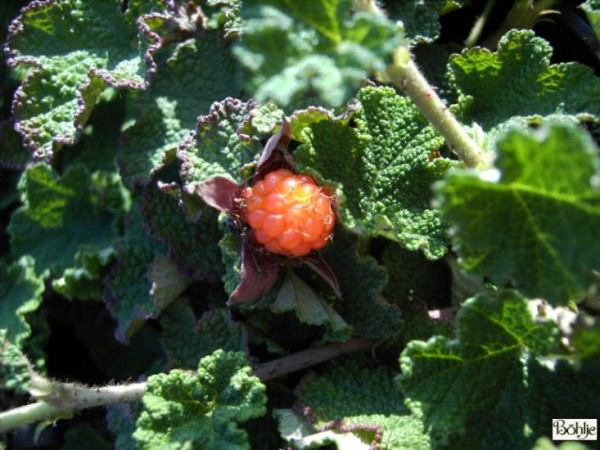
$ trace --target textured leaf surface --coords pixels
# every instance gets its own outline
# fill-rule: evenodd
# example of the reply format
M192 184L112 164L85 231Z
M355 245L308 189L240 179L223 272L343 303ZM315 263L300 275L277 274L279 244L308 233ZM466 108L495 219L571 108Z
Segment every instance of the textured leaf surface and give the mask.
M412 341L405 349L400 359L402 371L400 382L407 399L406 403L412 411L424 419L433 436L445 435L457 440L453 443L463 448L474 448L472 444L494 449L501 445L517 448L525 448L531 445L530 438L524 433L526 422L524 407L537 408L536 404L527 405L521 400L527 395L526 376L523 365L530 354L546 355L557 345L557 330L555 325L548 321L535 321L529 312L527 301L514 291L504 291L496 297L480 295L464 303L457 317L457 340L452 340L441 336L433 337L428 342Z
M401 325L400 312L397 306L389 303L382 297L381 293L388 280L385 268L379 265L373 257L365 255L358 238L338 227L335 232L333 242L327 246L323 252L324 258L330 265L337 277L342 291L343 299L336 304L335 308L345 321L350 324L358 335L378 339L390 337L400 332Z
M443 139L437 135L408 99L398 96L391 88L363 88L358 95L361 106L353 117L357 124L355 129L335 120L320 120L303 130L303 138L306 143L298 148L294 155L299 169L314 173L326 184L332 184L338 187L339 211L342 221L356 231L370 235L382 235L398 241L409 250L422 250L429 259L437 259L446 252L445 226L442 222L439 212L431 208L431 184L440 178L452 162L443 158L430 159L431 154L443 145Z
M406 36L417 42L423 40L431 41L439 37L440 25L438 20L443 8L447 2L446 0L402 0L398 1L384 1L384 4L392 19L401 21L403 25Z
M206 205L200 206L197 212L197 218L195 223L191 223L182 209L179 205L179 192L176 188L164 193L153 183L147 185L144 190L142 209L142 214L152 236L163 242L169 248L169 255L178 266L183 274L193 279L218 279L222 270L218 241L220 237L217 221L218 213Z
M115 254L116 264L105 280L104 298L113 317L117 320L118 324L115 334L118 340L126 342L146 319L157 316L160 310L158 305L153 300L150 294L152 287L148 274L148 270L157 256L165 252L165 248L161 243L149 237L146 232L139 212L136 207L130 213L127 218L124 235L115 242Z
M456 249L463 267L475 273L488 275L500 283L511 278L528 296L545 298L554 304L564 304L569 300L580 300L592 281L591 270L600 270L600 251L594 237L600 224L600 192L595 182L600 166L596 147L585 133L571 125L549 123L532 132L514 129L498 141L496 169L484 172L455 171L438 188L442 208L448 220L454 225Z
M589 67L578 63L549 64L553 48L544 40L535 36L532 31L512 31L506 34L499 43L497 52L493 53L486 49L478 48L465 50L459 55L455 55L450 58L450 75L453 79L459 92L459 113L465 121L476 121L486 131L516 116L547 115L558 113L572 114L583 113L600 114L600 81Z
M43 279L37 276L34 269L34 260L30 257L22 257L20 260L9 266L0 261L0 329L6 330L5 338L18 346L30 335L31 329L25 318L25 314L35 311L41 303L44 290L44 284Z
M207 312L197 321L194 313L184 299L180 299L161 314L160 324L163 329L162 342L171 367L183 369L193 369L197 367L200 359L211 354L218 349L226 351L243 351L245 346L245 340L240 328L234 324L227 309L214 309Z
M144 409L137 422L137 428L133 436L140 442L142 449L218 448L237 449L249 449L246 432L236 425L264 414L266 401L265 388L257 378L250 375L251 370L243 353L218 351L209 356L203 358L198 369L198 374L193 376L180 371L173 371L168 374L153 375L149 378L147 388L143 398Z
M157 56L157 73L150 88L141 94L134 107L139 113L136 123L124 133L119 160L123 177L128 186L147 183L153 169L162 164L164 159L175 152L181 139L195 128L197 116L207 114L212 103L240 93L236 77L236 63L230 56L226 44L216 32L203 32L197 38L188 40L174 47L163 50Z
M181 178L185 185L184 189L186 193L193 193L197 184L209 178L216 176L222 176L236 182L242 181L241 170L244 165L252 162L259 149L238 135L238 129L254 107L254 103L246 103L230 97L220 102L212 105L209 114L199 117L195 133L183 142L178 153L178 158L181 162Z
M374 445L377 431L382 432L379 448L384 450L429 448L429 438L425 432L421 421L404 406L402 392L394 385L394 374L384 367L370 367L366 361L351 361L341 364L321 375L309 374L301 382L297 390L299 403L310 408L317 429L334 420L342 420L341 431L350 431L364 439L368 437L367 443Z
M285 107L301 100L306 96L317 95L325 106L342 106L356 91L368 74L385 68L393 50L404 41L402 33L393 22L382 16L365 13L353 13L351 0L317 0L307 5L287 0L274 0L264 1L251 0L243 2L242 14L245 24L242 44L235 49L235 53L242 65L248 70L247 88L260 103L270 99Z
M138 38L152 40L145 57L150 58L157 39L141 21L139 31L132 20L128 20L120 11L119 1L106 1L59 0L54 2L46 1L32 2L12 24L7 45L10 64L15 65L25 65L33 67L15 95L13 111L17 120L17 130L23 135L25 143L38 157L49 159L62 143L72 144L78 140L83 125L87 120L98 97L107 85L137 89L144 88L147 68L140 50Z
M34 257L36 271L40 273L49 270L60 277L67 268L81 267L78 254L82 253L103 252L111 246L116 233L113 227L114 218L112 205L104 203L103 199L119 191L119 186L110 184L105 186L91 182L89 172L81 166L72 166L61 177L50 167L44 164L39 164L24 171L19 187L22 195L23 206L13 214L8 229L14 254L19 255L29 254Z

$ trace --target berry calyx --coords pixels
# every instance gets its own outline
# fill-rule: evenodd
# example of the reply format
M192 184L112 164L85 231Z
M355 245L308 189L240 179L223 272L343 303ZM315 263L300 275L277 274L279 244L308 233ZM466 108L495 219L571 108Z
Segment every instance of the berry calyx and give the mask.
M268 252L289 256L304 256L312 251L322 249L330 239L335 222L335 216L331 197L309 175L293 174L289 169L278 169L268 174L253 186L245 189L242 195L245 200L245 218L251 229L251 237L257 242L263 245Z

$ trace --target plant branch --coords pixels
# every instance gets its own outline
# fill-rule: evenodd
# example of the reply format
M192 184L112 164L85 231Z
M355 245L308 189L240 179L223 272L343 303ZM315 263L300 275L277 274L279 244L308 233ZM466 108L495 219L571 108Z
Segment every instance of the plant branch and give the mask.
M84 409L118 403L133 402L141 399L145 391L146 386L145 382L99 387L88 387L72 383L62 383L49 380L33 372L29 388L31 395L39 401L0 413L0 433L31 423L57 420L61 418L70 417L76 412ZM351 352L357 351L372 345L373 341L362 338L354 338L346 342L331 344L299 352L258 366L254 371L254 375L265 381L289 374ZM196 373L190 372L191 376Z
M394 61L387 70L387 74L393 83L403 90L435 128L446 140L453 150L468 167L487 167L490 163L488 156L468 134L464 128L436 93L434 87L429 84L417 67L406 47L400 47L394 56Z

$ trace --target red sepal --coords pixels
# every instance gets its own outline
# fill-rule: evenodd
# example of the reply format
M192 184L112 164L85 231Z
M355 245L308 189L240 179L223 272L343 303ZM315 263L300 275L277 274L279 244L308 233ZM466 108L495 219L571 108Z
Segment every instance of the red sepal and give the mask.
M332 269L319 252L313 252L306 256L301 258L301 261L316 273L328 283L338 298L342 300L342 292L336 276Z
M245 238L242 245L241 260L241 273L240 282L229 298L227 304L231 306L250 301L259 300L263 295L269 291L277 279L279 265L278 264L278 258L273 254L255 251Z

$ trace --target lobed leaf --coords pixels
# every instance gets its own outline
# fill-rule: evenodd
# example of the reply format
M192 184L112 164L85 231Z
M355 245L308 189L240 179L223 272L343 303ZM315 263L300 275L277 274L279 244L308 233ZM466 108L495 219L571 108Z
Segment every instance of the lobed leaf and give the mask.
M384 236L398 241L409 250L422 250L429 259L439 259L446 251L445 225L442 221L439 212L431 207L431 184L442 177L447 168L453 165L452 161L431 156L442 146L443 141L409 100L399 96L390 88L370 88L362 88L358 95L360 105L353 117L356 124L354 128L334 120L321 120L306 127L302 133L304 143L293 153L299 170L313 173L326 184L333 184L338 188L339 212L342 222L358 232L373 236Z
M426 342L416 341L409 343L400 358L402 372L399 379L408 407L425 421L426 427L431 428L430 435L438 439L443 436L455 446L471 449L474 445L497 449L499 444L513 448L524 448L531 445L531 436L526 432L528 408L536 409L538 405L524 400L528 393L528 375L524 368L526 361L534 355L547 355L556 347L558 330L555 324L549 321L537 321L530 315L526 299L514 291L503 291L496 298L481 294L464 303L456 319L457 337L455 341L438 335Z
M266 1L249 0L243 2L242 18L245 22L242 42L233 51L247 71L246 87L258 102L272 100L283 106L289 106L313 95L319 96L319 103L329 107L339 107L352 97L363 81L371 73L384 70L394 50L403 43L403 36L396 24L381 15L352 11L352 2L348 0L318 0L306 5L287 0L272 0Z
M349 360L319 375L312 373L304 377L297 389L298 401L305 407L309 407L316 429L321 429L334 421L340 421L338 432L352 433L372 448L378 444L377 448L384 450L393 450L403 448L429 448L429 438L425 432L422 422L404 406L402 394L394 384L394 374L382 365L374 367L367 362L358 360Z
M44 288L43 278L36 275L33 258L24 256L9 266L0 261L0 328L6 332L4 338L20 348L23 342L31 333L31 329L24 315L34 312L41 305Z
M42 273L48 270L55 276L62 277L71 270L88 270L86 258L102 258L102 254L109 252L116 234L113 224L115 217L113 213L116 206L104 200L113 197L116 203L123 201L118 183L95 181L83 166L72 166L60 177L51 167L44 164L38 164L29 168L23 173L19 186L21 193L23 204L12 216L8 229L10 235L12 251L16 255L30 255L34 257L36 271ZM88 269L89 278L95 277Z
M138 116L134 125L126 130L123 137L119 159L122 175L128 187L148 183L151 173L167 159L173 157L181 140L195 128L197 116L207 113L212 103L230 96L239 95L236 64L229 54L226 42L215 32L203 31L194 38L163 50L156 55L157 72L149 89L140 95L134 106Z
M529 296L545 298L555 305L582 299L586 290L592 283L592 270L600 269L600 253L593 237L600 223L600 192L596 184L600 162L597 155L597 149L587 134L571 124L550 122L531 132L515 128L497 141L496 169L481 172L458 170L450 173L437 189L441 208L446 218L454 227L454 242L462 266L473 273L490 276L497 284L512 280Z
M121 13L119 1L46 0L31 2L11 25L6 46L10 65L15 66L26 66L30 71L15 94L13 105L17 131L23 136L25 145L39 158L50 160L55 152L63 144L73 144L79 139L83 125L87 121L97 99L106 86L121 88L142 89L146 87L147 79L153 71L152 55L158 47L158 37L141 19L138 27ZM148 39L148 45L141 44Z
M453 80L459 93L458 108L459 117L468 122L475 121L487 131L502 123L519 116L548 115L557 113L570 114L587 113L600 115L600 81L594 74L592 69L579 63L549 64L552 53L552 46L529 30L512 30L501 39L496 52L481 48L464 50L461 54L451 56L449 66L450 76Z
M266 401L265 388L258 379L250 374L251 370L243 353L229 352L218 350L211 355L201 359L197 375L190 375L181 371L172 371L168 374L160 374L149 377L146 391L143 398L144 409L137 421L137 428L134 434L142 449L210 448L249 449L246 432L238 427L239 424L264 414Z
M27 393L32 374L30 363L18 346L8 340L7 337L9 330L0 327L0 381L3 388L17 390L23 393Z

